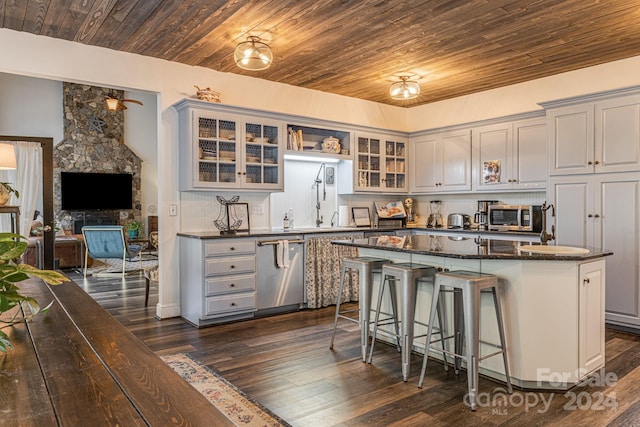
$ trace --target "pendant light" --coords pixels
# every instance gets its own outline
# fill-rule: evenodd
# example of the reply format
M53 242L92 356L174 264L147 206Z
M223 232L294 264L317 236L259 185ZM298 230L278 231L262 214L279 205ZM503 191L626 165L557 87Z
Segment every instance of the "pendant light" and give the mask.
M418 83L413 80L408 80L413 76L397 76L401 80L393 83L390 87L390 94L392 99L401 100L414 99L419 95L420 91L420 87Z
M249 36L246 41L237 45L234 52L234 58L236 63L240 68L251 71L265 70L270 66L273 60L273 54L269 46L265 43L261 41L260 37L256 36Z

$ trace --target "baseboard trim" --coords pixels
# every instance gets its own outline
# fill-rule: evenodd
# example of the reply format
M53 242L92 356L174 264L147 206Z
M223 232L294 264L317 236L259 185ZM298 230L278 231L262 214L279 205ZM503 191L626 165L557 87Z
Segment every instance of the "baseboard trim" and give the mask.
M156 306L156 318L161 319L165 319L172 318L180 316L180 308L179 304L163 305L159 303Z

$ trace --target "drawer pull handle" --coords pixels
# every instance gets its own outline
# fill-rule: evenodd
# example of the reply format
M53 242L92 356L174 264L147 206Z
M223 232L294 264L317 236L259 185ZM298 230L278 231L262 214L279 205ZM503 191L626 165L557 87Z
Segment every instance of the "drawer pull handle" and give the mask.
M230 268L231 269L235 269L235 265L231 265Z
M235 287L235 283L231 283L230 286L231 288Z
M234 247L230 247L230 251L233 251L237 248Z

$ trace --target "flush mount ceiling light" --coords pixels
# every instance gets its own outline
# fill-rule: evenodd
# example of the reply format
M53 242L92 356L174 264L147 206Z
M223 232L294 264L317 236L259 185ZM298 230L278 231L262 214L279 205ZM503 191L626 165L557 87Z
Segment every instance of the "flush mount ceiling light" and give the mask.
M415 81L409 79L413 76L397 76L401 80L393 83L390 87L390 94L393 99L400 100L413 99L417 97L420 92L420 88L419 84Z
M234 58L236 63L240 68L251 71L265 70L270 66L273 60L273 54L269 46L265 43L261 41L260 37L256 36L249 36L246 41L237 45L234 52Z

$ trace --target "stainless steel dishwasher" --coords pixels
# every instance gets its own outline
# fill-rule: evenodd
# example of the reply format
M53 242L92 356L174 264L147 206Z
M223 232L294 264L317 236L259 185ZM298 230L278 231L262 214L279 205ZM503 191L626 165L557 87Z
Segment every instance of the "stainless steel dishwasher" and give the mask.
M304 239L302 235L285 235L281 236L270 236L269 239L257 240L257 267L256 316L280 312L298 310L304 306ZM284 250L283 241L288 242L288 253L281 252L281 262L285 262L283 257L288 256L288 267L278 266L278 250Z

